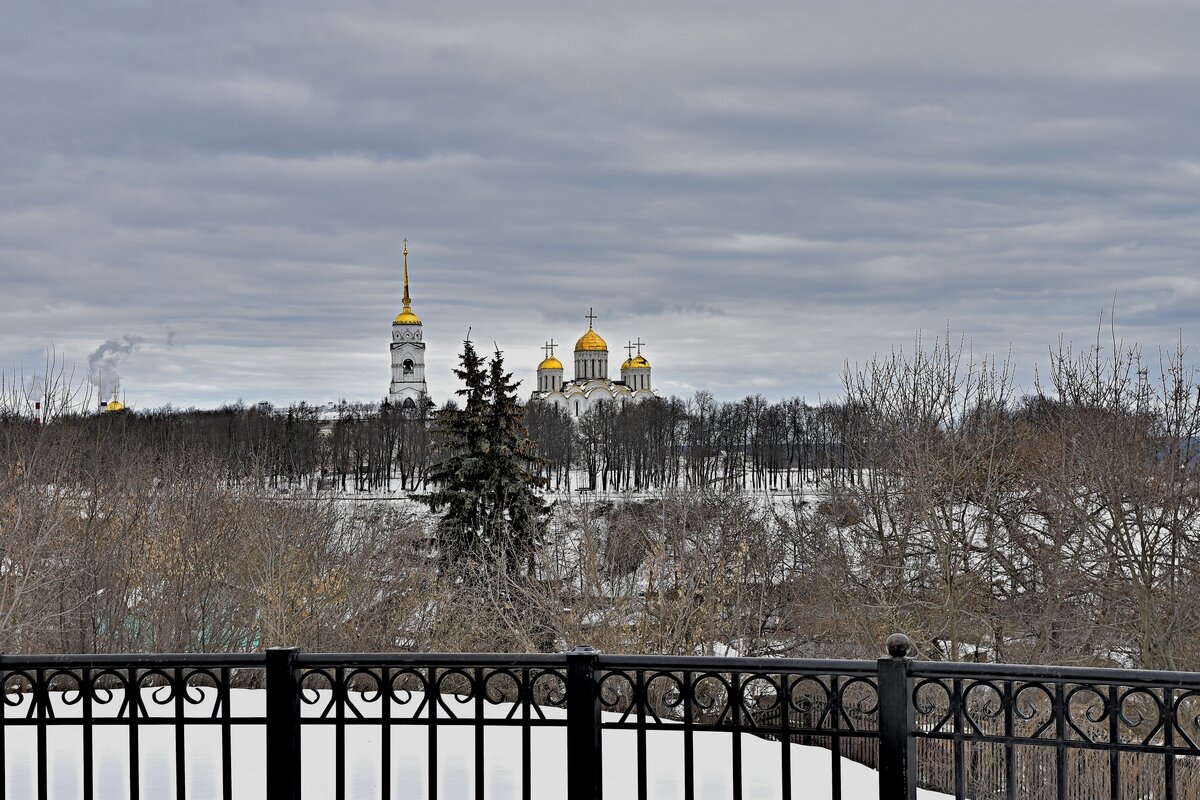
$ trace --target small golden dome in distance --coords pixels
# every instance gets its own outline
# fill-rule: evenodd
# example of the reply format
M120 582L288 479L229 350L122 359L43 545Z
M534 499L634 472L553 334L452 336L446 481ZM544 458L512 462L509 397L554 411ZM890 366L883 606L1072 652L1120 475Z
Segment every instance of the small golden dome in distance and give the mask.
M118 412L126 410L124 405L118 400L114 399L105 406L106 411L111 412Z
M540 370L555 369L562 370L564 367L560 360L553 356L549 356L540 363L537 369Z
M411 309L406 309L396 316L393 321L393 325L420 325L421 321Z
M576 343L575 348L575 352L586 351L597 351L608 352L606 341L593 330L589 329Z
M646 369L650 368L651 366L647 359L639 353L631 358L627 359L622 365L621 369L637 369L641 368Z

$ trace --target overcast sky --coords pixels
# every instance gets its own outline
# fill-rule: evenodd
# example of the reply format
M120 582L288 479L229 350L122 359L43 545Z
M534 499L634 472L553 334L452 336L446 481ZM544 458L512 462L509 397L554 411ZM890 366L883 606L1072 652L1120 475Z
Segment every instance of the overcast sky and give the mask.
M389 381L390 320L401 308L400 240L409 238L413 307L425 322L430 390L439 402L455 387L449 370L469 325L481 347L497 342L527 389L547 337L571 348L594 306L616 370L626 341L641 336L661 393L687 395L704 388L721 397L838 396L842 366L950 329L979 352L1012 353L1022 384L1060 335L1085 344L1115 300L1117 334L1154 352L1179 340L1200 347L1200 7L1196 2L680 3L146 2L7 2L0 14L0 364L34 364L51 344L82 370L102 342L133 406L381 399Z

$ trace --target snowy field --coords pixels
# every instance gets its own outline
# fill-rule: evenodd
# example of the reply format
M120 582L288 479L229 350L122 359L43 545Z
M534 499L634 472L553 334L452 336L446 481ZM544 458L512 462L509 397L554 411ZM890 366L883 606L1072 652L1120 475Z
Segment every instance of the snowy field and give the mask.
M474 731L472 726L438 728L438 797L447 800L467 800L474 795ZM521 739L518 728L485 728L485 796L497 800L515 800L521 796ZM416 800L428 797L426 726L393 726L392 739L392 797ZM219 798L221 789L220 728L192 724L185 730L187 798ZM367 725L346 729L346 796L351 800L380 798L380 729ZM128 734L125 726L96 726L94 736L96 800L128 800ZM141 726L140 762L143 799L175 797L174 726ZM718 732L698 732L694 734L696 799L723 800L732 796L730 773L732 735ZM648 796L658 800L683 799L683 737L672 730L647 733ZM49 797L55 800L82 797L81 733L76 726L61 726L48 730ZM565 795L565 731L561 727L532 730L532 796L540 800L561 800ZM779 798L781 744L742 734L743 788L745 800ZM261 726L234 727L232 738L234 797L246 800L264 797L264 734ZM334 797L333 727L305 726L302 737L303 793L309 800ZM35 730L31 727L6 726L3 747L7 798L36 798ZM605 797L620 800L636 797L636 749L633 731L604 732ZM832 796L830 752L820 748L791 745L793 797L797 800L829 800ZM842 758L843 799L864 800L878 797L876 772ZM266 696L262 690L233 690L234 717L262 715ZM79 717L79 705L64 705L59 697L54 699L57 717ZM193 714L211 714L211 689L204 701L191 708ZM457 716L471 717L472 704L447 703ZM509 705L489 706L487 717L507 715ZM5 708L7 717L23 716L22 706ZM921 791L922 800L939 800L948 796ZM156 710L146 697L152 716L166 716L170 708ZM562 717L562 709L545 709L547 716ZM117 702L98 716L115 714Z

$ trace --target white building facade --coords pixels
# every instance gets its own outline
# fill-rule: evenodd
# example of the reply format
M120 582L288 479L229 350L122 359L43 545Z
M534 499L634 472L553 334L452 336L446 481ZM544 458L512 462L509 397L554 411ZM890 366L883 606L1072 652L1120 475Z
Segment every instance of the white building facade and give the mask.
M641 353L642 341L628 343L628 359L621 365L620 380L612 380L609 376L609 352L607 343L594 329L595 314L588 312L589 328L576 343L574 351L574 374L571 380L565 380L563 363L554 355L555 344L552 339L545 347L546 357L537 368L537 388L532 395L532 399L551 403L577 419L599 403L640 402L656 396L651 383L651 364Z
M403 310L393 319L390 349L391 355L391 380L387 399L394 405L413 408L426 401L428 395L425 377L425 343L423 339L423 324L411 308L407 259L408 252L406 240L403 252L404 266L404 277Z

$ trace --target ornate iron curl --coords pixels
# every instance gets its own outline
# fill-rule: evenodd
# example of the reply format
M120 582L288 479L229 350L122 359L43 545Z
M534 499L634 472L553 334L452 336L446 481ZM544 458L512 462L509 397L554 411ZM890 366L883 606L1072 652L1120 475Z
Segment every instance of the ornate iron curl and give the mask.
M706 717L720 725L729 715L731 698L733 693L729 680L721 673L713 672L693 673L690 689L690 697L693 709L693 718ZM708 689L715 685L715 691Z
M986 726L1003 719L1007 705L1004 691L991 680L975 680L967 684L962 691L962 713L967 730L979 735L987 735Z
M512 703L515 707L526 697L527 689L522 680L514 671L508 668L496 668L485 673L483 680L483 692L485 700L492 705L499 705L505 703Z
M782 685L776 674L758 673L746 676L739 688L738 698L742 713L741 717L743 727L760 727L760 714L781 708L780 697Z
M1192 733L1200 734L1200 690L1189 690L1174 696L1169 716L1169 721L1178 737L1182 739L1188 750L1200 752L1200 747L1197 743L1197 736L1193 736ZM1184 719L1188 716L1187 707L1191 707L1195 710L1190 720L1191 733L1184 728Z
M540 718L544 719L545 715L541 710L541 706L564 708L566 704L566 677L560 670L548 669L537 673L532 678L530 684L530 696L532 707Z
M643 673L644 690L644 701L648 712L657 724L663 724L663 716L673 720L683 720L682 712L687 695L682 676L673 672L661 670ZM660 684L665 686L661 689L657 688Z
M834 692L831 683L827 683L815 675L799 675L792 681L787 693L788 706L798 714L810 718L814 711L820 711L820 716L814 723L805 727L820 728L830 716L831 710L835 705ZM815 686L818 691L812 692L806 691L797 697L797 692L809 685ZM839 692L845 688L840 686Z
M1173 709L1164 704L1164 700L1146 687L1131 687L1119 693L1115 710L1118 715L1118 734L1122 725L1136 736L1135 730L1148 721L1142 710L1136 707L1140 698L1142 703L1148 703L1154 714L1150 730L1141 736L1141 744L1146 745L1151 743L1156 737L1170 722L1170 718L1173 714ZM1132 703L1133 707L1131 714L1126 711Z
M168 672L164 669L155 667L143 670L139 672L136 678L136 700L140 714L144 716L150 716L146 702L148 694L151 706L165 707L173 703L180 689L174 674Z
M97 704L103 707L115 702L117 691L121 692L120 704L115 716L119 718L123 716L127 708L130 695L130 680L129 675L116 669L108 668L94 673L90 676L89 687L93 704Z
M852 677L838 687L838 692L834 699L848 725L850 730L857 730L845 711L851 706L846 702L848 690L855 688L864 687L869 690L866 697L874 697L873 703L868 701L861 697L853 705L854 711L865 716L877 714L879 709L879 702L878 687L875 680L864 677Z
M913 707L919 717L933 717L941 713L930 725L927 732L932 733L942 732L951 721L953 716L952 704L954 700L953 689L941 678L927 678L918 682L913 689L912 696ZM944 694L945 700L944 705L939 705L935 699L928 696L937 693L934 691L924 692L931 687ZM925 698L921 696L925 692Z
M40 702L37 675L17 668L6 672L3 677L2 686L3 704L12 708L19 708L28 700L29 708L25 715L25 719L32 719Z
M434 681L434 686L436 690L435 699L439 708L445 711L449 718L458 719L458 715L451 709L444 699L447 694L451 695L458 704L465 704L472 700L480 689L475 678L464 668L443 668L437 675ZM445 684L449 680L456 678L463 680L466 686L466 691L459 689L452 689L448 691Z
M1089 684L1082 684L1074 686L1065 693L1063 707L1060 711L1069 730L1075 733L1081 741L1092 743L1096 742L1095 737L1082 727L1076 715L1077 707L1082 705L1083 721L1097 725L1105 720L1109 713L1107 693L1103 691L1097 686Z
M622 713L619 722L625 722L641 700L637 695L636 679L624 670L611 670L600 678L598 685L598 692L602 708L615 712ZM619 686L619 682L624 682L628 692L623 692Z
M1013 682L1012 699L1014 718L1023 722L1035 722L1039 716L1045 716L1045 721L1038 725L1035 730L1023 737L1033 739L1042 738L1043 734L1050 729L1056 718L1056 714L1062 712L1055 709L1055 699L1053 691L1045 684L1035 681L1021 683L1019 687ZM1039 709L1034 700L1027 698L1030 694L1035 695L1040 694L1046 704L1044 709Z
M425 672L411 668L405 668L392 673L388 682L388 701L401 706L406 706L413 702L419 691L422 697L411 715L418 718L426 708L429 692L429 682ZM397 683L407 683L415 680L417 687L411 688Z
M344 674L341 682L340 693L346 707L357 719L365 719L364 708L380 702L384 694L382 678L375 670L363 667L358 667ZM366 683L366 687L357 686L356 683Z
M325 719L335 706L338 688L335 676L325 668L313 667L300 672L298 679L300 700L303 705L316 707L317 713L308 716ZM320 705L322 691L326 691L330 694L324 705ZM323 690L319 685L322 681L326 685Z

